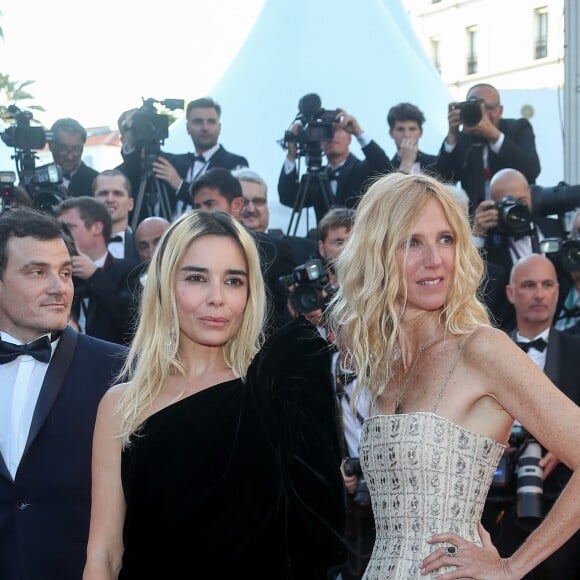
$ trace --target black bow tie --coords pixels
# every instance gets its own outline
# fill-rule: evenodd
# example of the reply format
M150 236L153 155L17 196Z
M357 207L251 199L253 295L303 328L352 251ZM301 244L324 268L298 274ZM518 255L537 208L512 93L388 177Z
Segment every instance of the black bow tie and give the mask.
M328 180L330 181L337 180L340 174L340 169L330 169L330 167L328 167Z
M206 160L204 156L200 154L199 155L195 154L190 154L190 157L192 164L196 162L197 161L204 164L206 163Z
M51 344L49 339L46 335L27 344L19 345L4 341L0 341L0 364L4 364L13 361L19 356L24 355L28 355L33 357L40 362L49 363L51 356Z
M543 352L546 348L548 344L543 338L540 337L532 341L526 342L515 341L516 343L523 351L527 353L530 349L530 348L534 348L540 352Z
M114 242L122 242L124 241L123 237L119 234L116 235L111 237L109 243Z

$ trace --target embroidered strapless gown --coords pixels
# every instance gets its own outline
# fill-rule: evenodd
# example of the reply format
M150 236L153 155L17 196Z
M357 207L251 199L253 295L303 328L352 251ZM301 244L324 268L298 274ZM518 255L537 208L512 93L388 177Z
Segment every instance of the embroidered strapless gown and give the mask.
M368 418L363 425L360 444L360 460L371 496L376 525L376 540L373 552L363 580L390 579L394 580L427 578L420 573L420 563L430 552L441 546L427 544L425 540L435 533L452 531L471 541L481 543L477 527L491 482L505 446L488 437L461 427L433 412L416 412L399 415L376 415ZM449 568L442 568L429 576L435 578Z

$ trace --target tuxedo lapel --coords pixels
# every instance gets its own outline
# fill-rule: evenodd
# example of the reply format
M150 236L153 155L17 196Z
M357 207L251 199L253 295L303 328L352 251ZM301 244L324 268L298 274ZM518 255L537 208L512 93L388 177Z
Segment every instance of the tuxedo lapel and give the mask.
M9 481L13 481L12 475L10 473L6 465L5 461L1 452L0 453L0 477L3 477L9 480Z
M44 379L33 415L29 433L25 448L23 454L23 458L41 429L49 414L61 388L75 351L77 339L77 332L68 326L62 333L59 342L50 362Z
M544 373L547 375L554 384L559 385L560 383L560 373L561 371L559 363L561 356L561 351L560 336L558 332L551 328L549 335Z

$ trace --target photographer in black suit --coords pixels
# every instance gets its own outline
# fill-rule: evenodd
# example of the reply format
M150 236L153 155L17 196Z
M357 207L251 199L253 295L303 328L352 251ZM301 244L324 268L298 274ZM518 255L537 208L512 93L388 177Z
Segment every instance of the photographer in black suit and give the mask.
M61 168L63 175L63 185L71 196L91 195L93 180L99 173L85 164L82 160L82 156L87 136L85 128L76 120L69 118L63 118L57 120L51 127L52 136L49 146L54 162Z
M332 206L354 208L373 178L392 170L392 164L382 148L363 131L356 118L343 110L337 108L337 115L334 120L334 132L331 140L320 142L321 148L327 160L327 164L323 171L326 175L333 199L327 200L323 194L315 188L305 194L303 207L314 207L317 224ZM295 142L288 142L287 155L279 177L278 190L280 201L285 206L294 208L297 201L300 185L297 165L298 152ZM366 158L362 161L350 152L350 144L354 134ZM301 123L295 123L290 130L296 134L301 130Z
M503 276L508 280L513 264L520 259L535 253L540 253L540 242L546 237L562 238L564 233L560 222L556 219L539 215L533 211L532 195L529 184L522 173L514 169L508 168L498 171L491 180L490 189L491 199L481 202L477 207L474 217L474 241L482 251L487 262L494 264L503 270ZM493 313L501 327L507 330L513 328L515 314L513 308L504 296L498 307L498 311ZM511 216L516 216L523 219L514 220Z
M191 183L212 168L224 168L230 170L242 167L248 167L248 162L245 157L228 152L218 141L221 130L221 106L210 97L195 99L188 103L186 111L186 129L192 140L195 153L180 154L162 153L151 165L156 178L167 184L172 209L179 216L191 203L190 192ZM123 152L124 164L118 168L127 174L136 193L140 179L140 152L137 148L132 130L134 111L124 114L121 124L123 136Z
M445 181L454 182L461 181L462 186L471 199L470 211L471 215L482 200L489 199L488 191L490 179L502 168L512 168L522 172L528 183L533 184L540 172L540 163L536 149L534 132L530 123L525 119L502 119L503 108L501 104L499 92L492 85L481 83L472 87L468 92L465 103L450 102L448 113L449 130L438 155L437 166L438 173Z
M534 254L523 258L514 265L506 292L510 301L515 307L517 327L512 336L528 355L563 392L576 403L580 404L580 374L578 370L577 359L580 352L580 338L554 329L552 324L558 298L558 283L554 266L548 258ZM510 556L526 538L534 527L541 522L539 518L533 526L517 515L515 498L502 501L495 496L493 485L484 512L483 525L491 534L492 540L502 556ZM578 580L580 568L580 531L576 533L571 539L527 576L527 580ZM539 466L543 471L543 512L540 516L545 516L559 496L571 475L570 470L550 451L543 450ZM511 449L512 457L516 457L515 449ZM577 445L577 441L570 441L569 445ZM509 488L513 493L515 485Z

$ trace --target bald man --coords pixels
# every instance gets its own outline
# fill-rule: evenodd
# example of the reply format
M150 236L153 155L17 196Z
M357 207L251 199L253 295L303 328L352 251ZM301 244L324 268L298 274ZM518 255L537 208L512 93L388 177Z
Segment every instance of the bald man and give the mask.
M526 178L519 170L506 168L497 172L491 180L490 187L491 200L482 201L476 209L474 217L474 227L475 243L482 251L486 261L503 269L503 277L508 281L513 264L522 258L540 251L539 243L545 238L550 237L563 238L564 234L560 222L556 219L533 214L531 190ZM499 229L500 215L496 205L506 197L510 197L524 206L531 228L521 236L509 231L505 224L511 220L503 219ZM501 300L498 304L497 311L493 313L498 321L498 325L505 330L511 330L515 323L513 308L503 295ZM558 272L559 278L566 275L562 272Z
M542 255L535 254L523 258L514 265L506 292L508 299L515 307L517 327L511 335L527 354L564 393L578 404L580 403L580 377L577 360L580 353L580 338L557 330L552 325L558 299L558 282L555 268L551 261ZM498 503L492 488L484 513L483 523L502 556L510 556L533 529L518 519L515 509L515 500ZM580 535L578 531L564 546L540 565L526 579L538 579L577 580L580 567ZM559 496L571 474L570 470L559 462L558 458L544 449L540 467L544 468L543 502L545 515ZM575 445L579 442L570 441L570 445Z
M156 247L165 231L169 228L170 222L164 218L154 216L144 219L138 226L135 233L135 243L139 258L143 262L150 262Z

